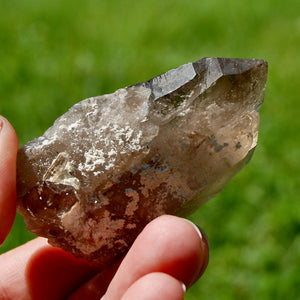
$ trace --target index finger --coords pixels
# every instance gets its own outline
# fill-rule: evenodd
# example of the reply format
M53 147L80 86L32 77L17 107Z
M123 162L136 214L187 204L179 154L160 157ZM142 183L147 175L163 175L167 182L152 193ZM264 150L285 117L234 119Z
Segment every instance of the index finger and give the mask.
M208 248L207 243L203 235L189 222L184 219L175 216L165 215L158 218L149 223L138 237L122 262L115 276L111 282L106 294L103 299L120 299L129 288L138 280L144 276L151 273L164 273L182 282L188 287L202 274L208 263Z

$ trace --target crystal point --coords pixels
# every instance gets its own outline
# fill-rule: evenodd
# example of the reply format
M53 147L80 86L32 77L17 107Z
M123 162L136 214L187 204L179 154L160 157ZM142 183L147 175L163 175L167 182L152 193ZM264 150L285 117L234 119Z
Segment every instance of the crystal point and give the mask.
M123 255L146 224L159 215L168 214L186 215L194 211L203 203L223 189L228 182L250 159L257 142L259 119L258 111L263 102L267 73L267 63L261 60L215 58L203 58L193 63L189 63L144 82L120 89L112 94L89 98L76 104L56 121L42 136L24 145L18 152L17 176L18 210L23 216L28 229L38 235L46 237L52 245L60 247L78 256L95 262L104 268Z

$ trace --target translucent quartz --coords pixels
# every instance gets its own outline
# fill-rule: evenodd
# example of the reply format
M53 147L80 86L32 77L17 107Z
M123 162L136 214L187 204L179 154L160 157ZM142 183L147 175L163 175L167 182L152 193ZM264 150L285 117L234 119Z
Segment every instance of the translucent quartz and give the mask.
M26 144L19 150L17 172L18 210L24 217L28 229L35 234L46 237L52 245L60 247L80 257L93 261L104 268L123 255L146 224L157 216L164 214L186 215L196 210L199 206L222 190L231 178L249 161L257 143L259 119L258 111L263 102L267 73L267 62L259 60L216 58L204 58L192 63L186 64L147 81L117 90L112 94L89 98L76 104L66 113L56 120L53 126L46 131L44 135Z

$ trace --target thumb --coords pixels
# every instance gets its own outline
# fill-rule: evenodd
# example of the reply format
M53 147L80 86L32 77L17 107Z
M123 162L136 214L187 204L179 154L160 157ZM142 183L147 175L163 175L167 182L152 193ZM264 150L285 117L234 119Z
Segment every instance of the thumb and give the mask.
M18 140L15 131L11 125L4 117L0 116L0 221L0 245L3 243L12 226L14 220L16 209L16 159L18 147Z

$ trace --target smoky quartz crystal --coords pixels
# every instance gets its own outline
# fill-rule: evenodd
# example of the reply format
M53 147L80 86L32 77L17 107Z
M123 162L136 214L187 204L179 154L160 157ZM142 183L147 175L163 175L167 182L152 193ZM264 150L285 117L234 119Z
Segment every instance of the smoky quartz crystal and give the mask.
M42 136L24 145L18 152L17 179L18 210L24 217L26 225L32 233L48 238L50 244L60 247L76 256L92 261L104 268L124 254L147 223L161 214L187 215L221 191L228 182L250 159L257 143L259 120L258 111L263 101L267 76L267 62L262 60L215 58L204 58L192 63L188 63L145 82L122 88L111 94L88 98L76 104L56 121Z

